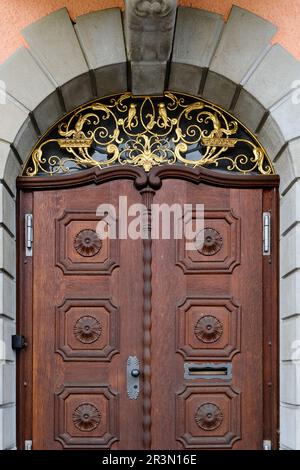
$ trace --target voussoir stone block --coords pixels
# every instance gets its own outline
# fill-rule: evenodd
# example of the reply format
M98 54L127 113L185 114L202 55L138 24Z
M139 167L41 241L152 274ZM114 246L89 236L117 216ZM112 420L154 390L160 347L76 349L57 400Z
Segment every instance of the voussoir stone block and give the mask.
M98 96L102 96L116 93L120 93L127 90L127 62L122 20L120 10L115 8L82 15L77 18L75 27L81 46L83 50L90 69L94 70L96 81Z
M295 139L289 142L288 145L287 150L290 156L295 175L296 177L300 177L300 137L299 139Z
M236 89L236 85L232 81L221 75L214 72L209 71L207 76L203 93L203 97L225 108L229 109Z
M20 172L20 165L16 159L8 143L0 141L0 180L4 180L7 185L14 195L16 191L16 179Z
M166 70L166 62L161 63L159 62L131 62L132 86L132 90L134 95L159 95L163 94L164 90L164 86Z
M280 230L281 234L283 234L294 225L300 222L300 203L299 205L300 197L300 182L298 179L290 188L283 198L281 198L280 205Z
M224 29L210 66L211 71L221 74L236 83L241 83L246 74L267 47L276 31L276 27L271 23L244 9L233 6L229 17Z
M210 70L223 75L236 83L240 83L250 69L269 44L276 31L276 27L271 23L248 11L238 7L233 6L227 22L225 26L218 46L210 66Z
M202 78L203 73L203 69L200 67L188 64L180 63L172 63L171 65L168 85L168 89L174 91L196 95L198 95Z
M100 97L109 95L122 93L128 91L127 76L127 63L121 63L119 64L114 64L99 68L95 72L97 87L98 96Z
M198 94L203 72L203 68L208 68L211 59L216 47L223 25L223 20L220 15L202 10L191 8L179 7L177 17L175 28L175 32L169 79L169 89L176 91L190 93L195 95Z
M11 276L15 277L16 269L16 245L15 241L11 236L4 228L0 227L0 269L5 271L11 275Z
M262 144L265 148L269 155L272 160L276 157L279 152L286 143L286 141L283 135L279 126L270 114L262 127L257 134L257 136Z
M104 66L126 62L126 57L124 37L121 12L118 8L114 8L91 13L77 17L75 28L76 31L90 69L96 69Z
M57 91L55 91L46 97L34 110L34 116L38 125L40 132L43 133L47 131L51 125L61 117L64 112L61 105Z
M67 111L71 111L76 107L92 99L92 92L90 79L89 74L85 73L72 79L61 87L61 90L63 95L65 106Z
M32 111L34 110L36 106L56 89L44 72L39 66L27 49L23 47L19 49L2 64L0 66L0 79L6 83L6 88L7 92L24 105L28 109Z
M79 43L71 21L69 17L67 9L63 8L42 18L26 27L22 32L24 37L32 52L42 63L58 85L61 86L75 77L89 71Z
M280 175L280 187L279 189L281 194L285 194L288 190L296 181L297 177L295 173L293 164L289 150L286 148L280 155L280 157L276 160L275 165L274 164L276 173Z
M280 255L281 259L280 266L281 276L286 276L296 269L300 268L300 248L299 244L300 236L300 225L295 225L285 236L281 238L280 243Z
M244 85L245 90L252 94L267 110L276 102L292 90L293 81L300 79L300 62L294 58L291 54L278 44L276 44L270 49L251 75Z
M14 141L14 146L18 152L20 157L23 162L27 159L37 141L39 136L36 131L34 127L30 118L27 118L21 127Z
M280 174L281 179L280 184L280 189L283 194L299 179L300 175L300 138L290 141L278 158L275 163L275 168L278 174Z
M62 87L62 94L66 101L67 110L71 108L69 101L73 89L74 91L73 98L76 106L79 100L82 103L92 98L92 92L87 64L76 34L66 8L63 8L40 19L23 30L23 35L30 48L31 53L52 79L57 86ZM73 80L77 77L80 77L78 87L74 86Z
M178 7L172 57L171 61L175 63L181 63L188 64L200 67L208 67L214 52L216 48L223 25L223 19L221 15L194 8Z
M297 137L300 137L300 103L293 100L293 94L290 94L284 101L271 110L271 117L277 124L285 141L288 141Z
M15 234L15 202L14 200L3 184L0 184L0 224L5 225L12 234Z
M62 112L58 96L55 90L55 86L27 49L23 47L19 49L2 64L0 66L0 80L3 80L6 85L6 91L16 100L29 110L33 112L41 132L45 132L51 124L58 119Z
M28 115L28 110L19 104L7 95L5 104L0 104L0 139L4 140L11 143L13 142L21 127L25 121Z
M265 114L266 110L264 107L257 99L244 89L243 88L240 92L238 99L234 107L233 112L235 116L239 119L254 133L255 133L261 121Z

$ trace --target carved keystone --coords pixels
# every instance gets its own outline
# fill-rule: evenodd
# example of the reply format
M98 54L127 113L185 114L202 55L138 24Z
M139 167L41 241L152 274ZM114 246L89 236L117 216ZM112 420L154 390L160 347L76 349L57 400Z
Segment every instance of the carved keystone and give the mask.
M174 32L177 0L125 0L125 34L128 57L131 63L132 89L134 95L162 94L164 90L164 86L167 60L168 62L171 52Z

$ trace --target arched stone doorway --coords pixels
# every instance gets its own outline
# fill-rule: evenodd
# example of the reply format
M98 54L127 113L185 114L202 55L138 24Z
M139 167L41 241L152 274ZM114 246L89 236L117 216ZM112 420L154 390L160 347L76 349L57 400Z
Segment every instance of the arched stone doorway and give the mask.
M95 13L79 18L74 28L69 19L66 10L61 10L28 27L24 34L31 52L21 48L2 68L0 77L6 81L8 95L1 123L1 187L3 206L2 213L3 265L2 269L3 307L4 317L0 320L7 339L14 330L14 280L15 275L14 224L15 177L20 173L20 165L33 147L40 133L44 131L66 111L97 96L125 92L133 85L127 74L127 58L121 16L118 9ZM164 67L160 61L154 61L154 73L159 73L167 88L205 97L231 110L259 137L275 164L277 173L281 175L282 214L281 245L284 250L287 245L297 247L297 221L298 167L296 158L299 142L299 113L292 101L291 81L298 78L299 64L279 46L270 46L271 38L275 30L269 23L244 10L234 8L224 29L221 17L204 11L180 8L176 22L174 41L170 67ZM294 327L298 307L296 285L298 275L297 257L291 255L282 261L282 331L286 331L283 341ZM282 425L283 445L292 446L285 431L285 423L298 412L293 406L295 389L283 390ZM297 375L297 368L290 363L283 367L283 374L290 380ZM7 374L14 374L9 362L15 359L8 342L3 355L9 361ZM13 423L14 409L10 405L5 411L5 419ZM131 63L131 69L138 82L138 64ZM284 359L291 359L291 351L287 348ZM100 43L109 45L107 49L99 48ZM69 47L59 48L61 40ZM289 432L297 436L296 429Z

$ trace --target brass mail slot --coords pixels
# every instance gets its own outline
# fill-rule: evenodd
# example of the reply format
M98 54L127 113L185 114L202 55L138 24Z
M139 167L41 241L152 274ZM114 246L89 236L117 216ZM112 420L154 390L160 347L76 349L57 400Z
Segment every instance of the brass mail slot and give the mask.
M220 379L231 380L232 376L232 363L205 363L201 364L195 363L184 363L184 379L188 380L191 379L202 379L200 378L209 379Z

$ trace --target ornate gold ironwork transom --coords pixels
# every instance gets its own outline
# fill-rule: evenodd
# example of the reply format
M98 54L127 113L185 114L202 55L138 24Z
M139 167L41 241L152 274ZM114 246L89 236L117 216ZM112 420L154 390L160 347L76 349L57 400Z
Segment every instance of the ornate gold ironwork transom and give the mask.
M140 166L148 173L154 166L165 164L179 164L191 167L205 166L209 168L232 172L264 174L274 174L274 168L265 150L251 132L230 114L214 104L199 98L167 91L162 97L135 97L128 93L96 100L78 108L66 116L48 131L40 140L32 152L23 169L23 175L28 177L71 173L93 167L105 168L115 164Z

